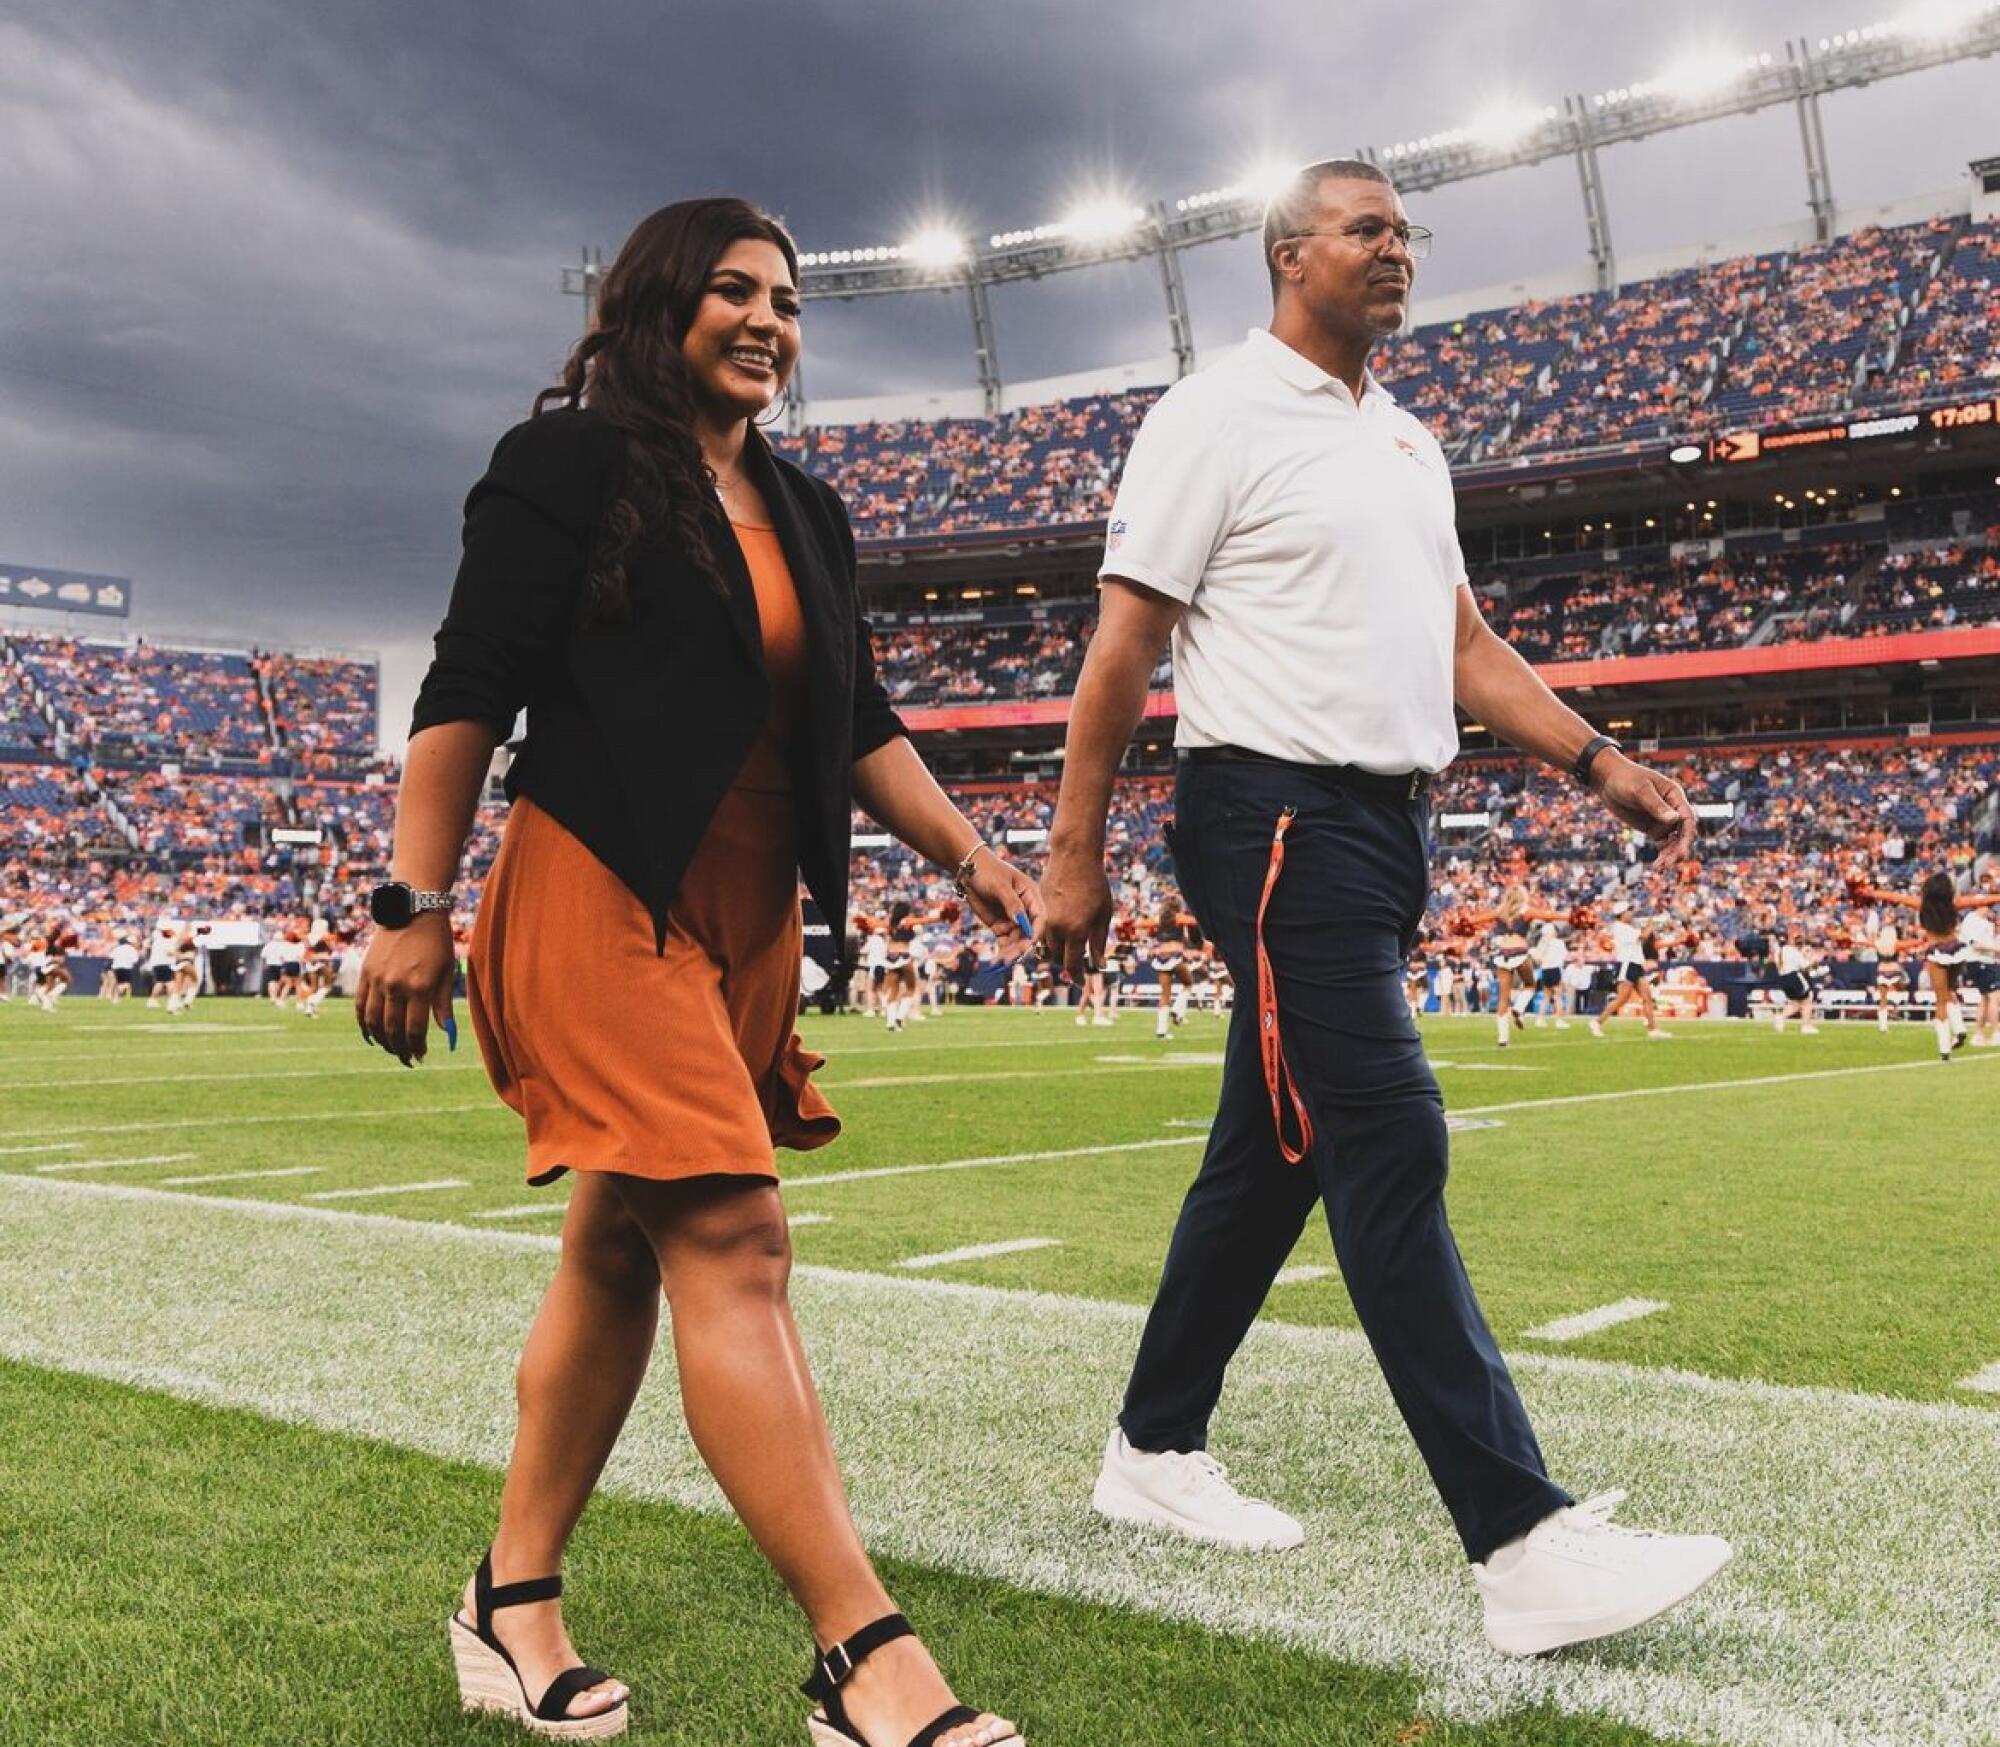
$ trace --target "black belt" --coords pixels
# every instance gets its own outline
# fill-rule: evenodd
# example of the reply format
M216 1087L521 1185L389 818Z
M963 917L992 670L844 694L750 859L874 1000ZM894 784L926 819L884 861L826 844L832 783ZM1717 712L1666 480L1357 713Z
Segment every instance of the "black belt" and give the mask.
M1415 770L1404 773L1376 773L1350 765L1317 764L1289 760L1242 747L1225 745L1178 749L1177 760L1191 764L1245 763L1272 766L1312 779L1329 780L1380 802L1411 803L1427 794L1434 780L1431 773Z

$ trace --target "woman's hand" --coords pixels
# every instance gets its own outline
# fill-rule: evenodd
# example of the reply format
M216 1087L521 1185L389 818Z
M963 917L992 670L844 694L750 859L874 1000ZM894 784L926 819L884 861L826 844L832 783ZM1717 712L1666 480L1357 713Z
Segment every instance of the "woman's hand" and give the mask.
M448 915L439 911L423 913L401 930L378 929L365 955L355 999L355 1012L364 1041L384 1047L407 1067L426 1056L428 1022L434 1015L441 1026L451 1026L457 953Z
M963 892L974 913L1001 941L1003 962L1010 962L1028 949L1041 932L1044 909L1037 883L990 846L982 845L974 856Z

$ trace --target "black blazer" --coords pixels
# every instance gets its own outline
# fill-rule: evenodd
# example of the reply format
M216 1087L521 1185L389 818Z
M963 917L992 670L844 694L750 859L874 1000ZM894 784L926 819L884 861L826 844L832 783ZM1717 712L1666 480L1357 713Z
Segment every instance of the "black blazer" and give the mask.
M506 433L466 504L462 560L414 713L411 733L446 721L483 720L504 738L522 706L528 723L506 783L509 799L525 794L566 827L646 904L662 951L670 906L707 826L765 725L772 701L748 566L718 504L710 516L709 549L728 587L726 600L686 562L670 532L645 538L626 559L631 614L616 623L579 624L588 554L625 475L625 437L591 411L570 408L535 417ZM794 767L800 869L836 940L845 936L853 762L905 731L876 676L868 626L857 605L853 533L833 489L781 458L752 430L745 462L769 506L798 595L809 646L808 695Z

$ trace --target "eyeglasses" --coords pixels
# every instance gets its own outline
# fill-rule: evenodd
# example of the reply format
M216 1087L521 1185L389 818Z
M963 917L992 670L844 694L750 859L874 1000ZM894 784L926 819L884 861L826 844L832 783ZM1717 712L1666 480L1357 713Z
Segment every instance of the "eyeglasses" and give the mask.
M1278 240L1291 240L1308 236L1332 236L1347 240L1372 253L1383 254L1388 239L1393 238L1414 261L1429 258L1434 233L1426 227L1404 224L1392 225L1386 221L1370 217L1336 230L1311 229L1292 233Z

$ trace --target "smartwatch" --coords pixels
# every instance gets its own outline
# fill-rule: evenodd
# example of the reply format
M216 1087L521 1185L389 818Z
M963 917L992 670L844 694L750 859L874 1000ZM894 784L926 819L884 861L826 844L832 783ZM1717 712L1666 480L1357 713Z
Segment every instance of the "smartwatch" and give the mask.
M1599 733L1586 743L1577 756L1572 767L1572 773L1577 783L1584 788L1589 789L1591 771L1599 755L1607 749L1622 751L1622 744L1610 736Z
M439 892L417 891L405 882L389 882L373 887L369 900L369 911L372 921L378 926L392 931L408 927L417 915L429 911L450 911L454 897L450 890Z

